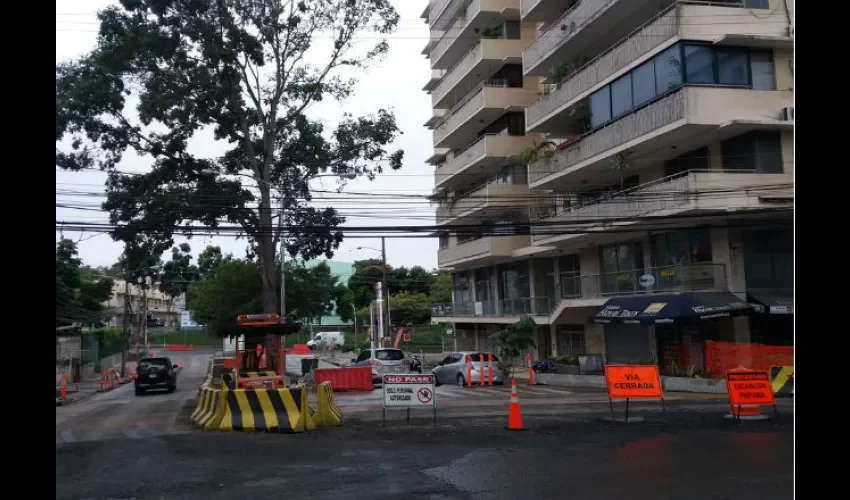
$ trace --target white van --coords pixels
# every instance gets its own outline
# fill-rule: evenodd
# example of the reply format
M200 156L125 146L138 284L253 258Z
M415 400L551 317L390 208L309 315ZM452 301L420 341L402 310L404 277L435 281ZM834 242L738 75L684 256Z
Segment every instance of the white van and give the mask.
M320 332L315 334L313 338L307 342L308 347L312 349L314 348L332 344L338 348L344 346L344 336L342 332Z

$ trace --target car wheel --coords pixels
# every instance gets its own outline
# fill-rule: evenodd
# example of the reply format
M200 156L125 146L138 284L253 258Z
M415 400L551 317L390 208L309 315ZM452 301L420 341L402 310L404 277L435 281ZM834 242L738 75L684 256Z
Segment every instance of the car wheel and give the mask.
M456 381L458 386L463 387L467 384L466 383L465 379L462 374L458 374Z
M441 384L439 380L438 375L434 372L432 372L434 379L435 386L440 386Z
M138 396L142 395L144 392L144 391L138 388L135 388L135 395Z
M168 388L168 393L172 393L176 390L176 386L172 386Z

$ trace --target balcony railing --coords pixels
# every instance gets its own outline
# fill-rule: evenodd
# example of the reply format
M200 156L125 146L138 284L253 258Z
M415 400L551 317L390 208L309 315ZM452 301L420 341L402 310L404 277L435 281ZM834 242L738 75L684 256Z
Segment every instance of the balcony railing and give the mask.
M556 297L545 297L504 300L476 301L436 304L432 305L432 317L498 317L532 315L548 315L555 311L560 300L605 298L620 296L718 290L727 290L727 285L725 265L718 263L697 263L632 270L615 273L609 273L569 277L562 277L556 287Z
M561 172L577 164L676 121L684 118L685 108L684 91L680 88L672 93L626 116L590 133L574 144L548 158L529 164L529 183L535 183L554 173Z
M547 56L562 45L579 31L587 24L595 20L598 15L615 2L629 0L581 0L571 9L564 13L558 20L551 24L549 29L542 33L538 39L528 47L523 56L523 64L526 72L539 64ZM559 26L567 26L567 31L561 30Z
M453 201L449 206L439 207L436 211L436 218L438 223L443 222L449 219L456 217L465 212L485 205L488 201L488 185L486 184L465 194L461 197Z
M662 12L606 51L576 70L551 92L530 105L525 112L529 129L533 128L539 121L568 104L582 94L652 50L675 36L678 31L678 12L675 4L662 11Z
M445 75L432 93L432 101L438 102L461 81L468 71L475 66L482 52L482 42L478 41L470 50L453 65L449 68L445 70Z

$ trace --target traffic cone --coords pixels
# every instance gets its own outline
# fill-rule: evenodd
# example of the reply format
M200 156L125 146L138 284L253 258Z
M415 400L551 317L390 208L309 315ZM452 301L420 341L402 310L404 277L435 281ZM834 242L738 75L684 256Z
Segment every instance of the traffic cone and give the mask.
M524 430L521 413L520 404L519 404L516 380L512 378L511 385L511 398L509 410L508 430Z
M179 358L178 359L178 368L182 370L183 368L183 364L182 357L181 357Z

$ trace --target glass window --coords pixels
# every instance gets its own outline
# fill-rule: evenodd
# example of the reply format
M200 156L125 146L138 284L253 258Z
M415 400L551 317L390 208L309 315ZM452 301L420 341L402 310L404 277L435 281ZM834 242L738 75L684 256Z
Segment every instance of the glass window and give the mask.
M382 349L375 351L375 355L376 359L383 361L396 361L403 360L404 356L403 351L395 349Z
M625 75L611 84L611 111L612 117L617 117L627 113L633 108L632 91L632 82L631 73Z
M721 142L721 150L724 170L746 170L763 173L784 173L781 145L781 138L778 132L770 131L757 131L731 138Z
M651 60L635 69L632 75L632 84L634 105L638 106L654 98L656 94L655 83L655 74L654 61Z
M723 170L755 170L752 142L750 134L746 134L721 141L721 153L723 164Z
M742 233L743 241L745 278L747 288L793 288L793 232L786 230L773 230L771 231L754 231Z
M667 161L664 166L664 176L670 176L675 175L686 171L695 169L702 170L706 170L710 169L710 154L707 146L693 151L689 152Z
M715 83L713 61L713 52L711 47L702 45L684 45L685 63L685 82L691 84L710 84Z
M769 0L744 0L744 7L752 9L769 9Z
M773 53L768 50L755 50L750 52L750 63L752 78L752 86L754 90L776 90L776 85L775 70L773 57Z
M742 48L737 48L723 47L717 49L718 83L722 85L731 85L746 86L749 82L748 73L749 71L747 57L747 52Z
M661 53L654 58L654 64L656 84L656 90L657 96L679 87L682 83L682 66L680 46L674 45Z
M559 257L558 261L559 271L559 292L561 298L576 297L581 296L580 260L578 255L574 254Z
M643 274L643 251L641 242L630 242L601 248L602 280L603 293L635 293L637 289L637 278Z
M784 173L784 168L782 155L780 134L778 132L764 131L755 132L755 171L762 173Z
M593 93L590 98L591 127L597 127L609 121L612 116L611 111L610 90L610 86L606 86Z

